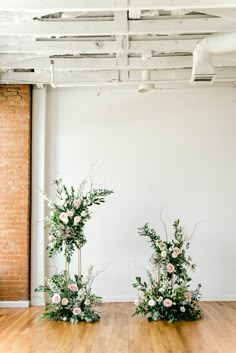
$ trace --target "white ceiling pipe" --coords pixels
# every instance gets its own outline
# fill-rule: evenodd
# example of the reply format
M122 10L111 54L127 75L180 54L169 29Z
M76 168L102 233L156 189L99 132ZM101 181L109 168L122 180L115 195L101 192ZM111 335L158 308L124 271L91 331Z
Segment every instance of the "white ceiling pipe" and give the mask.
M52 88L56 88L55 80L54 79L54 72L55 74L54 69L54 62L52 59L50 62L50 84Z
M218 55L232 52L236 51L236 33L235 33L214 34L216 35L209 36L201 40L197 45L193 53L193 66L192 70L191 83L203 82L210 83L214 81L216 75L215 68L212 62L212 58L214 55Z

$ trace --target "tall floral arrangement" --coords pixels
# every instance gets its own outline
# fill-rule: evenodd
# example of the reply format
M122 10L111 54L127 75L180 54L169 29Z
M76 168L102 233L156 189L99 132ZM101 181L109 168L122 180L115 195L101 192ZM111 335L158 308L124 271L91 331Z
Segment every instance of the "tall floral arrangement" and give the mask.
M62 184L62 180L53 181L56 186L56 197L57 201L53 202L45 196L50 210L50 214L46 219L45 225L49 230L47 249L51 258L62 251L65 258L65 270L60 274L55 274L49 279L46 278L46 283L35 289L36 292L44 292L48 294L50 298L50 302L46 307L43 317L52 320L61 320L76 323L80 321L94 322L99 320L99 316L94 309L94 305L100 302L101 298L94 294L91 290L92 283L96 275L94 275L91 267L85 275L79 274L71 278L69 272L69 266L73 254L76 249L81 249L87 241L85 236L84 229L86 223L91 217L91 207L94 205L99 205L105 202L105 197L111 194L113 191L105 189L96 189L91 186L89 191L85 193L85 183L84 181L76 191L73 186L69 189Z
M186 254L189 247L189 238L184 235L184 230L180 225L179 219L173 223L174 231L173 239L169 242L166 234L166 240L162 240L155 230L151 228L146 224L138 230L140 235L147 237L154 251L152 258L155 270L153 271L147 271L149 282L148 284L139 277L136 277L136 282L132 285L141 292L136 303L136 309L134 315L141 314L148 317L149 321L156 320L167 320L171 322L175 322L181 320L196 320L200 318L202 313L198 305L200 295L199 292L201 287L200 283L195 290L189 290L191 278L189 274L189 269L194 270L196 266L192 261L191 257Z

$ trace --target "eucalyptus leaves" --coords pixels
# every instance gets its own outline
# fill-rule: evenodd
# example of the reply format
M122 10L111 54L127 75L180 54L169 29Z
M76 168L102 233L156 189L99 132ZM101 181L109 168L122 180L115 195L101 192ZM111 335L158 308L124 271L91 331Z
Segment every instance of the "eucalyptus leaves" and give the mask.
M154 252L152 259L156 269L156 277L148 270L149 285L139 277L136 277L136 282L132 285L139 290L141 294L136 302L136 310L134 314L141 314L148 317L149 321L156 320L167 320L171 322L182 320L195 320L200 318L202 314L197 305L199 298L199 292L201 285L199 284L197 289L193 291L189 291L189 282L192 280L188 273L188 269L195 270L195 264L193 264L191 257L187 255L187 250L189 246L188 240L184 234L184 230L180 225L179 219L174 224L174 235L172 241L163 241L157 233L146 224L138 230L140 235L148 237Z
M106 189L95 189L91 188L87 193L84 193L84 184L83 182L76 192L72 186L69 191L66 186L62 184L61 180L55 180L56 190L56 196L58 201L54 203L47 199L50 210L50 214L46 220L46 226L49 230L48 244L47 248L49 251L49 258L62 251L63 251L68 263L70 263L72 255L76 248L81 249L86 242L86 238L84 232L84 227L86 223L91 217L90 207L94 205L99 205L105 201L105 197L114 192Z

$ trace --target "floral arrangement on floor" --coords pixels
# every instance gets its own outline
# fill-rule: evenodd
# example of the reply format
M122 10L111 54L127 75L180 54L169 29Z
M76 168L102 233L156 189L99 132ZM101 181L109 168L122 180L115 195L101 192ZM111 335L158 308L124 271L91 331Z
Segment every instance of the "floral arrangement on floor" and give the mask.
M99 205L105 201L105 197L114 192L106 189L94 189L92 184L89 191L85 193L85 181L81 184L77 191L72 186L69 191L66 186L62 184L62 180L55 180L57 202L53 202L44 195L50 209L50 214L46 219L46 228L49 228L49 232L47 249L49 253L50 258L63 251L65 258L65 264L66 270L60 274L55 274L49 279L46 278L46 283L35 289L36 292L44 292L49 295L51 302L46 305L45 312L42 317L51 320L55 320L68 321L74 324L80 321L95 322L99 320L99 315L94 309L95 305L101 302L101 298L94 294L91 290L92 283L96 275L93 275L92 266L86 275L77 274L72 279L69 274L69 266L73 254L76 249L80 250L86 242L86 238L84 232L84 227L86 223L91 217L90 207L94 205ZM79 272L82 272L80 267Z
M98 321L100 317L94 309L94 305L95 305L101 302L101 298L91 292L91 285L95 277L93 274L93 269L91 266L86 275L80 275L82 276L75 275L74 279L68 278L68 275L66 271L60 274L53 275L51 279L46 279L46 285L40 286L36 290L36 292L44 292L49 294L51 302L45 307L45 312L42 317L50 320L63 321L67 321L75 324L79 322L79 321L94 322Z
M184 230L180 225L179 219L174 222L174 235L172 240L168 241L167 231L166 234L166 240L161 240L160 236L155 231L146 224L139 230L139 235L148 237L154 252L151 260L155 268L155 274L151 271L147 271L148 277L150 283L148 284L139 277L136 277L136 282L132 285L142 293L136 302L136 310L134 315L141 314L148 317L148 321L159 320L167 320L170 322L175 322L181 320L186 320L190 321L199 319L203 314L198 306L200 296L199 292L201 287L200 283L194 291L189 290L189 285L191 278L188 273L188 269L194 270L196 266L192 261L191 257L186 254L189 247L189 241L193 234L188 238L184 235Z

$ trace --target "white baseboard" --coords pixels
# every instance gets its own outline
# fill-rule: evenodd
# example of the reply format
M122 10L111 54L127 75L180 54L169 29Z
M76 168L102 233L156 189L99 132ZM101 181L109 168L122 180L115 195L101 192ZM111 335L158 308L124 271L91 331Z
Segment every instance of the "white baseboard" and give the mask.
M30 302L28 301L0 301L0 308L26 308L30 306Z
M45 306L45 301L43 299L39 298L31 298L30 305L30 306L34 306L39 307Z

